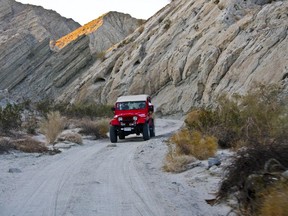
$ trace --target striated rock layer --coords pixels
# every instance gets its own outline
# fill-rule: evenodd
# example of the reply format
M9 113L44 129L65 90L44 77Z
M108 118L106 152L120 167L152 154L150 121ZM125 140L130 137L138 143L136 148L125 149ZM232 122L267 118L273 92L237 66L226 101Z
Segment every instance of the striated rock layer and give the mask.
M136 19L127 14L120 13L116 12L109 12L90 22L72 32L56 41L55 45L59 48L62 48L68 44L72 41L83 35L88 35L90 39L90 48L92 53L98 54L106 50L115 44L122 40L128 35L134 32L135 29L144 21Z
M13 0L0 0L0 42L1 44L11 37L11 36L19 34L23 35L29 34L33 36L36 41L40 42L47 38L55 40L69 33L79 27L81 25L71 19L64 18L54 11L45 9L39 6L36 6L19 3Z
M126 18L110 14L107 26L102 26L89 36L78 37L61 50L50 49L47 37L41 40L41 29L38 34L26 33L14 34L7 38L1 34L0 70L0 90L7 88L14 97L27 97L33 100L49 97L60 101L65 100L73 102L93 101L99 103L114 103L119 95L151 93L158 112L164 115L180 113L186 113L192 106L211 105L218 95L224 93L232 94L236 92L242 94L254 87L256 82L267 83L279 83L286 87L283 93L288 92L288 43L287 39L288 21L288 1L254 0L245 1L241 0L174 0L157 13L141 26L119 43L109 48L105 53L101 51L102 55L90 54L94 52L99 54L99 50L106 49L105 40L110 42L110 36L118 35L118 31L132 32L130 21L125 22ZM0 10L3 23L14 10L9 10L10 1L2 0ZM98 35L97 31L104 32L102 36ZM2 48L3 43L8 49ZM8 27L4 31L11 31ZM94 39L101 39L94 43ZM3 41L12 41L4 44ZM96 51L91 52L94 47Z
M80 78L70 85L67 89L58 99L63 100L70 100L77 101L90 100L103 103L113 103L119 95L146 93L152 95L158 111L162 115L187 112L191 107L206 104L211 104L217 95L224 93L244 93L255 86L255 82L268 83L277 83L288 84L288 41L287 37L288 21L288 1L251 0L247 1L239 0L174 0L168 5L148 20L145 24L116 46L112 47L106 55L105 61L96 63Z
M55 12L46 10L41 7L21 4L12 0L0 0L0 63L1 67L0 74L0 90L7 89L11 90L25 79L30 74L34 73L35 69L44 63L48 57L52 54L49 47L49 43L50 39L56 39L66 34L79 27L80 25L72 20L64 18ZM23 93L25 96L25 91Z
M11 0L1 0L0 5L0 63L1 67L0 74L0 90L8 90L10 96L17 100L30 99L34 101L48 98L55 99L66 91L66 87L81 75L87 71L90 66L98 59L102 60L105 56L104 52L101 57L92 53L97 51L101 52L121 40L139 26L140 22L129 15L113 12L107 13L101 17L102 25L94 29L90 29L95 22L88 24L84 28L72 20L64 18L53 11L46 10L41 7L29 5L21 4ZM66 35L72 32L82 32L83 29L90 31L83 34L78 34L61 47L54 46L57 39L62 38Z

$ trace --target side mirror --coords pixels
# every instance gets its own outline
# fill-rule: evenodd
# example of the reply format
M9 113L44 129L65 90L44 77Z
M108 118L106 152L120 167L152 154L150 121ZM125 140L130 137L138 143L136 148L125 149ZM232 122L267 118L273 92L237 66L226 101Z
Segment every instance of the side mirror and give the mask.
M150 112L154 112L154 106L153 105L149 105L148 111L149 110Z
M114 112L115 111L115 107L113 107L110 109Z

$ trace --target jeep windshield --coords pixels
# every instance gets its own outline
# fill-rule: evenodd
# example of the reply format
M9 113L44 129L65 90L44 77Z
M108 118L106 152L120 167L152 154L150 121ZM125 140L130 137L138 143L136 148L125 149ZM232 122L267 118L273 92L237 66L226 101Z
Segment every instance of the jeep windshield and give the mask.
M145 109L146 107L146 102L144 101L134 101L132 102L118 102L116 105L116 110L136 110Z

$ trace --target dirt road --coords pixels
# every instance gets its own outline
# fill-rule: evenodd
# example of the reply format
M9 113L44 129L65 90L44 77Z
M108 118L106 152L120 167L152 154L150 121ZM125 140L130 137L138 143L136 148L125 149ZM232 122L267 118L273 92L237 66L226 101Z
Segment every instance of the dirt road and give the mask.
M183 178L177 179L179 177L161 172L162 161L167 147L163 142L165 135L179 128L183 122L171 120L158 120L156 138L144 142L141 137L130 137L123 141L117 143L116 147L110 147L109 140L93 141L85 140L84 145L73 147L57 155L51 156L29 155L25 154L0 156L1 162L0 193L0 216L7 216L96 216L132 216L207 215L222 215L211 213L210 206L206 205L202 199L199 203L199 194L192 194L186 187ZM21 173L8 173L7 168L16 167L20 169Z

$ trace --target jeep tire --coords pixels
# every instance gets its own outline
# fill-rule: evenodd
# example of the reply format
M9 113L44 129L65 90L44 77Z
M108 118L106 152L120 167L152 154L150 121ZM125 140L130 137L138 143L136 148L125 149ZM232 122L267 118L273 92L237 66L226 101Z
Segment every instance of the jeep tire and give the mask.
M143 139L145 140L149 140L150 138L150 133L149 124L147 123L146 122L143 126L143 133L142 131L143 135Z
M110 135L110 139L111 143L117 143L117 131L115 126L110 126L109 135Z

